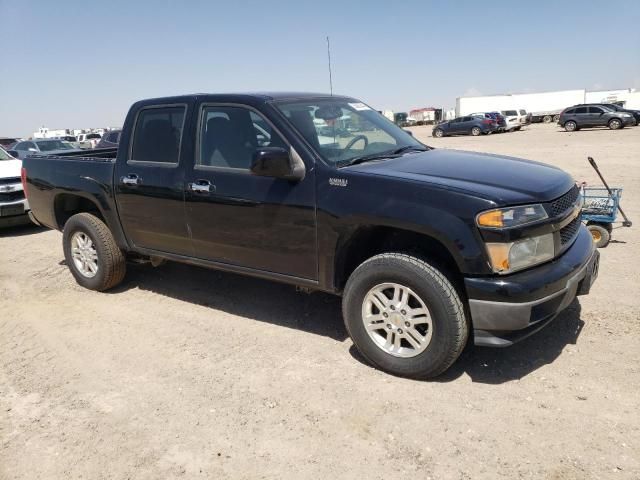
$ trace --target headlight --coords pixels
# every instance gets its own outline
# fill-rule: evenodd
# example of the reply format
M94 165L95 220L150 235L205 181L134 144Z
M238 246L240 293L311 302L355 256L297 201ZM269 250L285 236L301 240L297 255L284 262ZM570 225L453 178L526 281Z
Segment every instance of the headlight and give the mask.
M507 228L519 226L542 220L547 219L548 215L542 205L538 204L504 208L486 211L477 215L476 222L479 227L488 228Z
M486 245L492 269L497 273L504 274L512 273L535 265L550 260L554 257L554 244L553 233L540 236L518 240L518 241L507 243L487 243Z

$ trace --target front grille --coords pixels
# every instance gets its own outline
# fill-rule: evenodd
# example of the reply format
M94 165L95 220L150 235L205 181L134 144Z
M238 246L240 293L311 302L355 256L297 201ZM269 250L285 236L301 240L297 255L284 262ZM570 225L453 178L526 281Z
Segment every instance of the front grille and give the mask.
M550 212L552 217L558 216L564 212L568 209L574 206L579 195L580 191L576 184L574 187L562 196L554 201L550 205Z
M577 216L574 220L560 230L561 245L565 245L573 239L579 229L581 220L580 216Z
M4 193L0 193L0 203L8 203L22 200L25 198L24 193L21 189L20 191L8 192Z
M19 177L12 177L10 178L0 178L0 185L19 184L21 183L21 178Z

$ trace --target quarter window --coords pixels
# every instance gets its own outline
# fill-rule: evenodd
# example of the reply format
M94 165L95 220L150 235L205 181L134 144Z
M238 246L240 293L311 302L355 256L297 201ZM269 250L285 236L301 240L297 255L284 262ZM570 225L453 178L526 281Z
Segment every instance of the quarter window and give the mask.
M279 147L286 148L286 143L271 127L265 118L253 111L243 107L233 106L208 106L203 109L201 118L200 135L200 152L196 164L202 166L250 170L255 151L262 147Z
M171 107L150 108L141 111L138 116L135 127L131 160L135 161L169 163L178 164L186 106L173 106Z

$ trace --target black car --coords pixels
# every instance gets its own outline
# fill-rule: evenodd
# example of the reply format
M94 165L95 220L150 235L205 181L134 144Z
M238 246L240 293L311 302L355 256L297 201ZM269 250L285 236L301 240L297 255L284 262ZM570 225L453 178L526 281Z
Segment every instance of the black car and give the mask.
M275 94L198 94L136 102L125 119L119 148L71 152L63 156L28 156L23 163L22 177L35 221L61 231L66 264L79 284L91 290L109 290L124 280L128 256L153 265L170 260L271 279L342 296L344 322L355 345L369 362L397 375L425 378L441 374L457 359L468 340L484 346L507 346L543 327L580 295L587 294L598 273L599 257L590 234L580 220L580 191L570 175L550 165L495 155L429 148L356 98L287 92ZM324 134L344 122L359 126L358 133L339 141ZM252 302L250 286L243 301Z
M615 111L620 112L624 112L629 113L633 116L636 121L636 125L640 123L640 110L628 109L616 104L599 104L601 105Z
M496 120L491 118L484 118L472 116L465 116L463 117L459 117L449 121L441 123L434 127L432 134L433 136L438 138L450 135L470 135L477 136L483 134L488 134L498 130L498 124Z
M105 133L97 144L95 148L110 148L118 146L121 133L121 130L112 130Z
M626 126L635 125L636 121L631 113L615 111L600 104L581 104L565 109L560 115L558 123L561 126L568 132L575 131L587 127L608 127L613 130L617 130Z

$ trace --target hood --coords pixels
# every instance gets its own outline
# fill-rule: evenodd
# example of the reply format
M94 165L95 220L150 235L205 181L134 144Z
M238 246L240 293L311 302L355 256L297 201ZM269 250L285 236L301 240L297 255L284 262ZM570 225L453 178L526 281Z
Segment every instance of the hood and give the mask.
M22 161L16 159L14 160L0 160L0 179L7 178L20 177L21 173Z
M411 180L463 191L494 202L499 205L510 205L550 201L567 192L575 183L569 174L555 167L537 162L499 155L452 150L436 149L424 152L407 154L401 157L377 162L363 163L347 169L367 173Z

